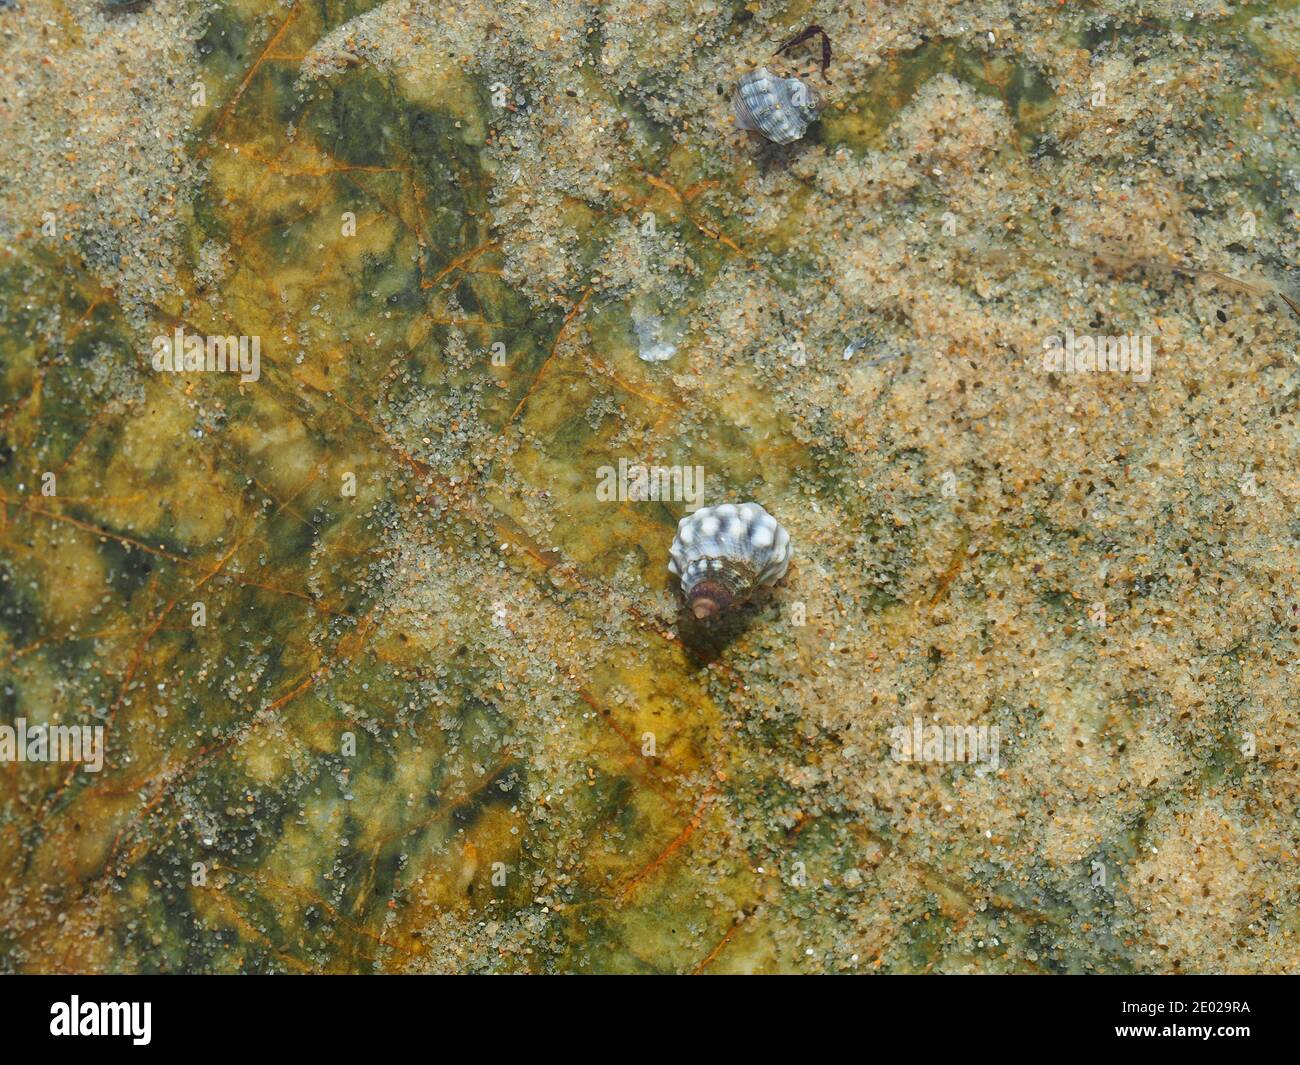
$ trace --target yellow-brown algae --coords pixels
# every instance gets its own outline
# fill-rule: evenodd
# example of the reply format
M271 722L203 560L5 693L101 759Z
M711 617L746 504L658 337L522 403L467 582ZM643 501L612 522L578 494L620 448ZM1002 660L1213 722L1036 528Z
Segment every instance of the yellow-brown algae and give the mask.
M0 965L18 971L885 972L1282 972L1296 969L1295 747L1295 321L1274 293L1295 288L1294 9L1193 4L1197 18L1138 27L1131 5L976 7L960 17L918 0L817 14L835 44L835 104L789 151L744 143L732 126L729 88L808 18L800 4L743 19L731 4L657 1L603 5L388 1L344 22L338 5L159 1L125 16L74 0L0 11L0 245L0 660L7 719L104 727L104 769L6 762L0 854ZM759 499L788 528L799 566L734 626L689 627L665 560L685 499L599 499L597 470L623 462L703 468L706 499ZM262 339L261 378L153 372L149 343L174 331ZM1151 375L1042 369L1045 341L1151 337ZM644 302L674 327L672 359L642 362L632 311ZM982 744L997 729L984 761L946 757L957 730Z

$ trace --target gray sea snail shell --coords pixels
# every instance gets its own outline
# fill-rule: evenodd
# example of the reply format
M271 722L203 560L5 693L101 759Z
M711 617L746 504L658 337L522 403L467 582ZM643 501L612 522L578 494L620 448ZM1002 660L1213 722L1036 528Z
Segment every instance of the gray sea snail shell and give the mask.
M817 93L797 78L782 78L771 73L764 67L742 77L733 95L733 107L736 123L740 128L758 132L770 141L782 145L791 143L803 137L810 123L817 119L821 106Z
M679 577L682 591L695 617L704 620L726 611L746 600L760 587L773 585L786 574L791 554L790 539L786 530L760 505L749 502L705 507L681 519L670 552L669 571Z

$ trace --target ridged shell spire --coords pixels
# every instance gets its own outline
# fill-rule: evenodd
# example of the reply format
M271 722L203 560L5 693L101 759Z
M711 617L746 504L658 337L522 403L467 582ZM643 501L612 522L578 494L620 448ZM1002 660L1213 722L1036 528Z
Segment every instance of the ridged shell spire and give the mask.
M760 68L741 78L733 96L733 107L737 124L740 128L759 132L767 139L778 144L788 144L803 137L809 124L817 119L820 107L816 93L796 78L782 78L771 73L765 68Z
M785 529L759 504L750 502L705 507L681 519L670 552L669 571L680 578L682 591L697 618L708 618L746 600L757 588L774 584L786 574L790 557L790 538Z

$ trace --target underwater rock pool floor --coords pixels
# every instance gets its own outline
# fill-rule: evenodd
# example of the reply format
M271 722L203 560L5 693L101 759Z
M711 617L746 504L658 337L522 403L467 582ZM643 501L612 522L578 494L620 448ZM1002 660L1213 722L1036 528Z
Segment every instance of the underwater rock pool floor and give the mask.
M102 764L7 757L0 766L0 970L20 972L1294 972L1300 948L1297 369L1300 17L1289 3L849 3L687 0L601 3L389 0L162 0L116 14L89 0L15 0L0 18L0 726L100 728ZM695 505L754 499L790 532L794 559L780 584L724 618L697 624L665 568L677 521ZM777 147L733 128L730 88L760 64L809 78L826 105L802 141ZM244 373L155 368L175 337L243 339ZM1149 365L1092 373L1045 365L1053 337L1151 351ZM668 499L603 490L641 466L665 472ZM775 46L815 22L835 46L824 76L816 40L774 58Z

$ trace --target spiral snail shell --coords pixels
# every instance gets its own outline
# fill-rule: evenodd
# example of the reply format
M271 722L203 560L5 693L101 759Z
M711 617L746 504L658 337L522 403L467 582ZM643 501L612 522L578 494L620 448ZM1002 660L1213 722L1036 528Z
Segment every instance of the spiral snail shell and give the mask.
M740 128L759 132L768 140L778 144L789 144L803 137L810 123L817 119L821 106L817 94L797 78L782 78L771 73L764 67L742 76L732 97L736 123Z
M725 611L746 600L760 587L773 585L786 574L791 553L789 534L765 509L756 503L748 502L737 505L729 503L703 508L682 518L670 551L669 571L679 577L682 591L695 617L703 620Z

